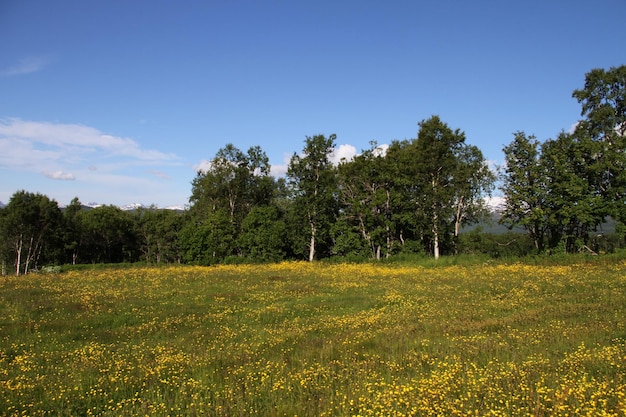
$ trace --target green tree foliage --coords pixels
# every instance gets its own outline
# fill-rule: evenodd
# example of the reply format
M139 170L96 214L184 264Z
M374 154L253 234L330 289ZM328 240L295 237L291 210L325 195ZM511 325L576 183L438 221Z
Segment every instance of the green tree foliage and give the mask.
M626 221L626 101L626 65L608 70L594 69L586 75L585 88L574 91L573 96L581 103L583 120L579 121L574 134L562 133L556 139L547 140L541 147L534 137L527 138L523 132L517 132L513 142L504 148L506 165L502 188L506 197L506 206L502 221L510 226L523 225L535 243L536 251L541 252L547 243L551 250L561 246L566 252L574 252L589 247L592 233L609 215L619 221L617 228Z
M253 261L270 262L277 262L283 260L287 253L288 242L285 238L287 234L286 226L278 207L271 205L253 208L243 222L242 231L238 238L238 244L242 254L245 258Z
M530 241L536 253L547 251L612 250L625 240L596 233L603 222L617 220L616 231L626 234L626 65L608 70L596 69L586 74L584 88L572 92L582 107L582 117L573 133L563 133L542 143L518 130L510 144L504 147L505 164L499 175L506 203L500 221L511 229L518 227L526 229L526 235L472 232L462 236L462 228L480 221L488 214L483 198L493 190L495 178L478 147L466 144L463 131L452 129L437 116L420 121L416 139L393 141L385 152L372 141L371 148L335 167L330 160L335 149L336 135L306 137L302 153L292 155L285 178L273 179L266 153L257 145L244 152L228 143L193 180L189 209L182 214L153 207L130 214L112 206L85 209L76 197L63 211L48 197L19 190L0 212L0 255L3 274L13 264L15 273L22 274L46 264L101 262L182 262L206 264L240 260L268 262L295 258L314 259L336 255L354 259L391 257L395 253L426 252L437 258L440 254L485 252L497 257L528 253Z
M7 275L7 267L11 262L13 252L10 247L10 243L8 239L8 223L6 220L7 212L5 207L0 207L0 272L2 276Z
M394 186L394 171L391 165L391 160L376 143L372 141L372 148L363 152L351 161L345 161L339 165L337 174L342 205L341 215L339 221L345 223L348 227L335 227L335 252L355 255L359 254L361 245L356 243L356 237L360 236L369 250L371 257L380 259L383 253L385 257L389 257L392 253L397 242L397 236L395 212L397 211L395 204L399 200L398 191Z
M304 148L301 155L295 154L291 158L288 169L287 176L292 193L293 203L298 217L301 222L306 224L306 229L301 231L308 237L308 260L313 261L316 257L316 251L327 255L330 250L330 228L336 221L338 209L336 171L329 158L335 149L336 135L332 134L327 138L323 135L318 135L306 138Z
M455 253L459 253L457 246L461 227L479 222L485 220L489 217L490 211L486 205L484 197L489 196L495 187L496 176L488 166L482 153L478 147L470 145L463 145L459 150L457 157L458 164L457 169L454 175L455 190L454 201L455 208L454 217L454 241Z
M180 234L180 239L179 243L181 250L183 260L188 263L203 265L211 265L222 262L229 256L233 254L236 246L235 244L236 232L232 222L230 212L223 209L218 209L207 214L203 220L197 223L192 219L188 219Z
M138 236L133 214L111 205L107 206L100 206L84 212L81 216L81 229L82 235L79 256L84 262L99 263L108 263L131 262L137 260L138 248Z
M83 207L79 199L75 197L63 212L64 224L64 245L68 257L64 259L64 262L69 262L76 265L81 244L82 232L81 227Z
M626 82L626 66L612 67L608 70L595 69L586 74L584 88L573 92L573 96L582 106L581 115L585 118L578 123L576 130L577 135L581 137L589 137L594 144L591 154L590 167L593 171L595 176L595 186L610 206L612 216L622 223L626 223Z
M183 225L183 218L182 214L172 210L157 209L156 207L151 207L147 209L141 209L136 214L136 220L138 228L140 240L140 247L142 255L142 259L149 263L159 264L162 263L172 263L180 261L178 243L179 233Z
M1 229L5 243L5 248L12 251L12 260L16 275L26 274L32 270L38 269L42 264L53 260L59 244L59 239L62 223L62 214L56 202L41 194L22 191L15 192L4 210Z
M485 211L483 200L484 194L490 191L493 185L494 177L489 170L479 149L465 143L465 134L458 129L453 130L436 115L419 123L418 137L412 141L395 142L389 149L388 156L395 159L406 196L405 200L413 204L414 226L415 233L420 239L428 253L432 253L435 258L439 258L443 248L453 249L461 226L477 221Z
M502 215L501 222L511 228L520 224L528 232L538 253L543 251L545 242L545 236L548 225L548 215L546 211L547 184L540 162L540 145L534 136L528 136L523 132L519 131L514 134L513 142L503 148L505 159L505 167L501 177L502 183L501 188L505 197L505 205Z
M576 135L562 133L554 140L548 140L541 147L540 165L545 176L546 189L545 198L545 211L547 215L547 226L550 237L549 247L565 246L565 250L571 253L576 252L589 244L589 233L597 228L604 220L607 213L603 198L595 191L590 172L590 155L591 143L586 137L580 138Z
M209 167L206 171L199 171L192 183L192 193L190 200L192 214L197 214L201 216L208 212L222 210L226 211L232 224L239 229L243 220L252 208L258 205L269 204L273 195L273 179L270 175L270 166L267 156L258 146L250 148L246 154L231 144L227 144L224 148L221 148L210 162Z
M214 263L223 257L242 254L236 244L242 229L243 222L253 208L270 204L274 196L275 181L270 175L270 163L265 153L259 146L251 147L246 154L233 145L229 144L217 152L206 171L199 171L192 183L191 205L188 218L189 223L183 227L190 229L181 234L183 239L193 239L180 244L185 247L184 258L196 263ZM204 238L197 235L201 230L210 233L210 237ZM204 248L209 251L206 255L198 253L199 248ZM217 229L230 235L214 235ZM229 226L223 225L224 215L230 224ZM214 239L224 239L220 244Z

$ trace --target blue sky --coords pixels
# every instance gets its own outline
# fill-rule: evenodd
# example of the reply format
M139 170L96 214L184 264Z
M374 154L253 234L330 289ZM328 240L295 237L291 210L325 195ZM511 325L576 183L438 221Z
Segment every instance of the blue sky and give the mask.
M306 136L337 133L337 145L344 156L367 148L373 139L380 144L417 137L417 122L436 114L452 128L465 131L468 143L478 146L492 163L503 162L502 149L519 129L544 140L572 127L580 117L580 106L571 96L573 90L584 86L584 74L593 69L626 65L626 0L430 1L371 1L107 0L1 0L0 5L0 199L5 204L17 189L43 193L66 206L74 196L85 202L123 205L131 203L155 204L161 207L187 204L196 170L228 142L245 151L251 146L260 145L268 155L277 175L285 170L289 156L302 149Z

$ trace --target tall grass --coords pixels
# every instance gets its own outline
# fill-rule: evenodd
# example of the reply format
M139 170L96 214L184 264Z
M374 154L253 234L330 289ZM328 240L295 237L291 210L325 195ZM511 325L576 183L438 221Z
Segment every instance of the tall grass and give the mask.
M97 269L5 278L0 281L0 415L212 415L216 416L261 415L271 416L366 415L623 415L626 408L626 262L584 262L568 265L488 264L447 265L435 268L391 264L369 265L289 263L247 266Z

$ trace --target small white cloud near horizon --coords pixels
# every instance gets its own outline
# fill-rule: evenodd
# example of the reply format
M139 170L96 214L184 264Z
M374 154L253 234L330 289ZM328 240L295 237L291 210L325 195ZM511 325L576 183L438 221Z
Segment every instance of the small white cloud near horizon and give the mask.
M204 159L192 166L193 169L195 173L201 172L205 173L209 171L211 168L211 161Z
M283 163L276 165L271 165L270 173L273 177L278 178L285 176L287 173L289 164L293 155L293 154L286 152L283 155Z
M381 144L383 145L378 145L372 152L374 156L382 156L382 157L386 156L387 151L389 147L389 145L387 144Z
M578 122L573 123L567 131L567 133L571 134L575 133L576 129L578 126L580 122L581 121L576 121Z
M17 63L11 66L4 68L0 69L0 76L7 77L23 75L29 74L41 71L44 67L48 64L49 60L43 57L37 56L31 56L22 59Z
M42 173L48 178L55 180L71 180L71 181L75 180L75 176L71 173L62 171L63 170L57 170L59 171L50 172L46 172Z

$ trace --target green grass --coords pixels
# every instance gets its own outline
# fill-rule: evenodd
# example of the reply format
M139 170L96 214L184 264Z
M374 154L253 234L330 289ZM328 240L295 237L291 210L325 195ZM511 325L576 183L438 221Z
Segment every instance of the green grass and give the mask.
M619 260L584 259L568 264L519 264L468 262L463 265L364 265L287 263L276 265L158 268L108 268L0 278L0 415L209 415L222 416L245 415L489 415L623 415L626 404L626 264Z

